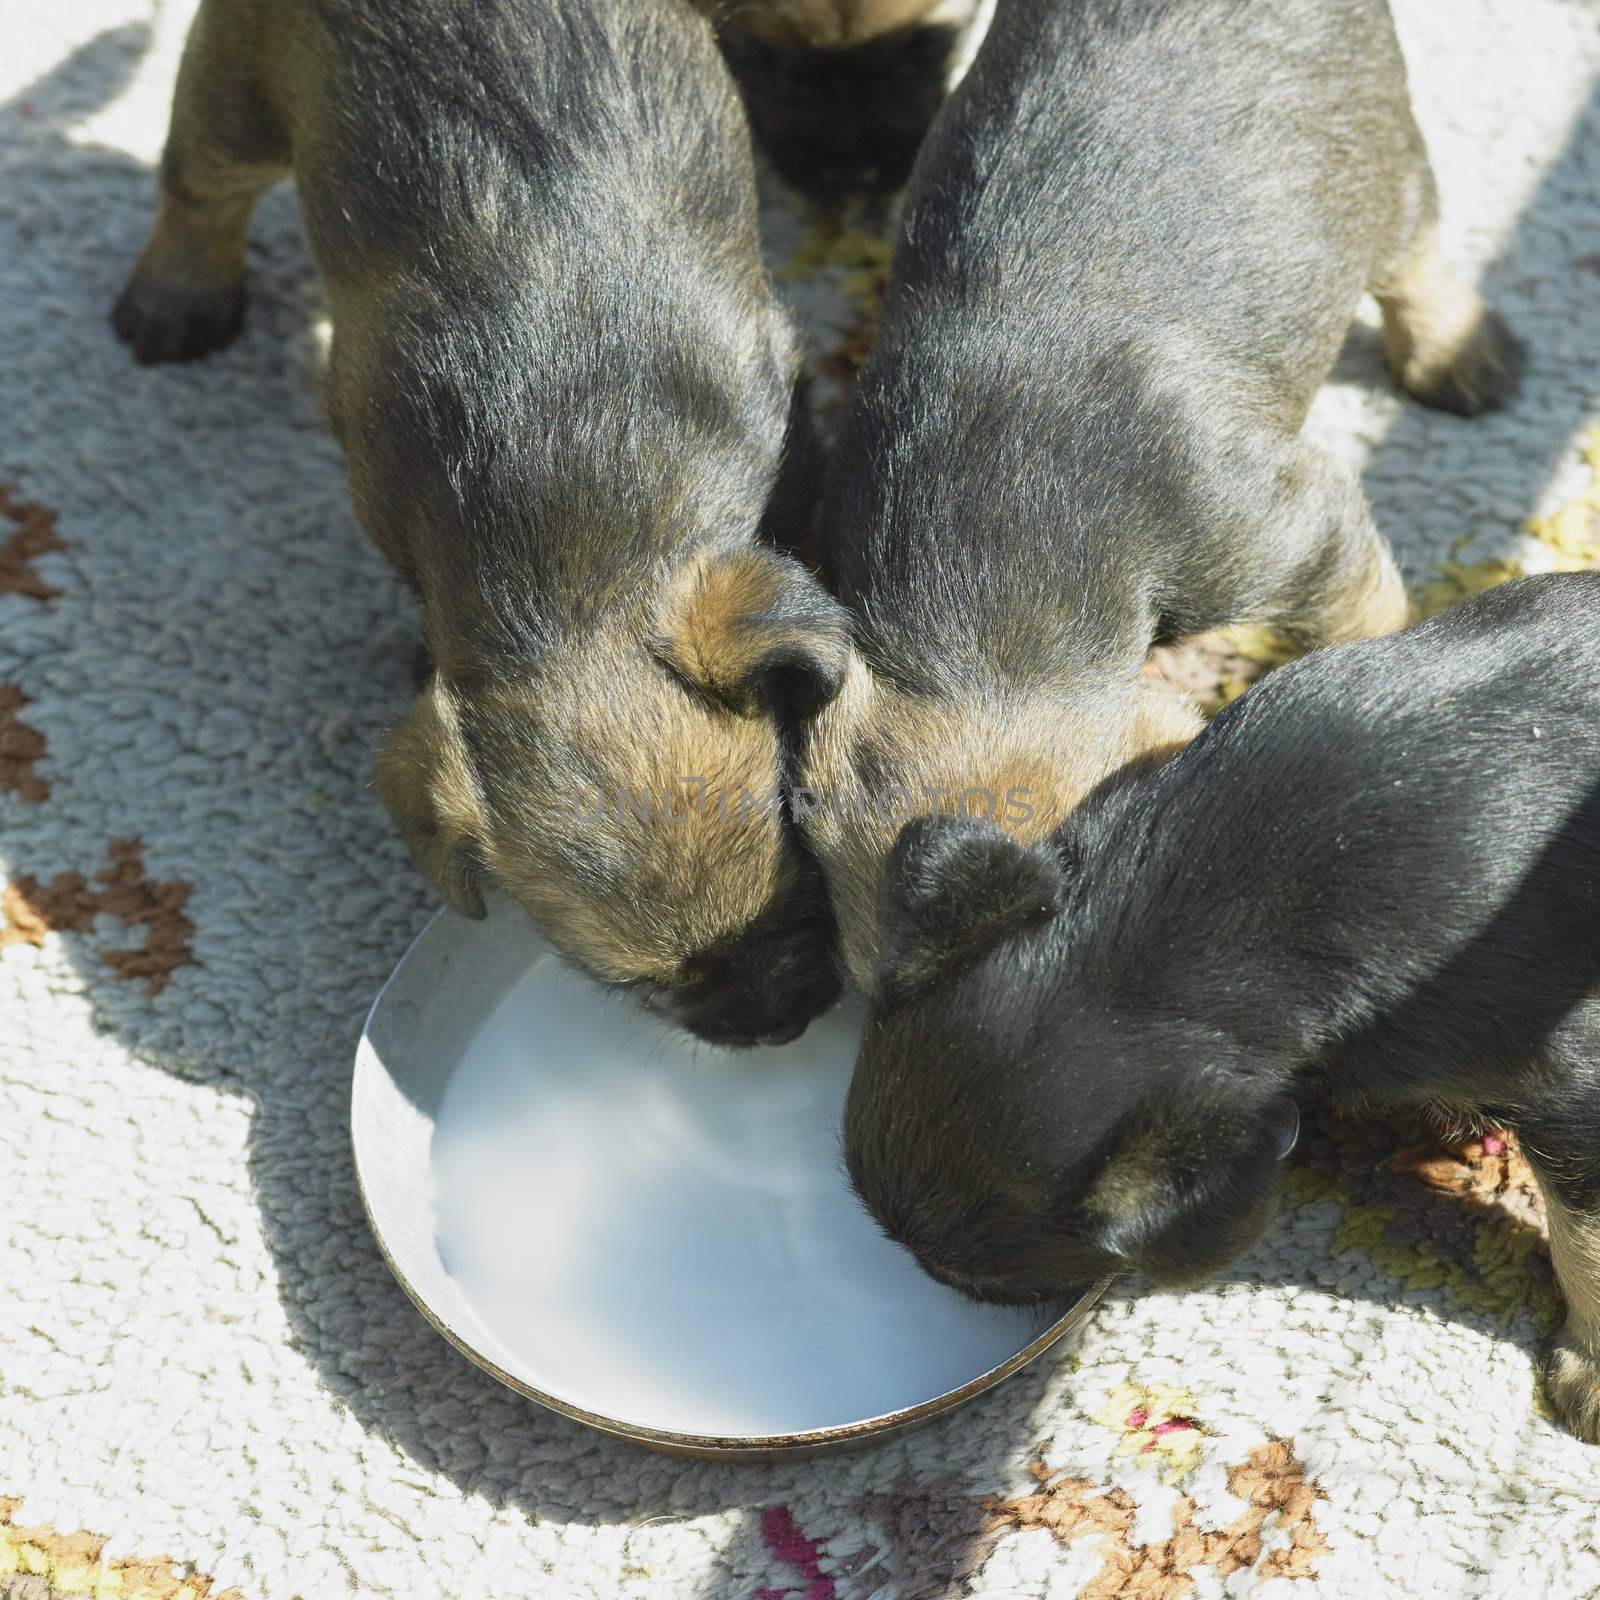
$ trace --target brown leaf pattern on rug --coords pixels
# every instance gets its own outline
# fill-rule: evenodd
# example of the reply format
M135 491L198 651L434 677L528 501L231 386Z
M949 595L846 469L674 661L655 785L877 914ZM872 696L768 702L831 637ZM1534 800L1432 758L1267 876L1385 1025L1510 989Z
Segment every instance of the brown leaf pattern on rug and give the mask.
M1162 687L1190 695L1204 708L1224 704L1229 689L1237 684L1239 691L1260 679L1269 670L1268 663L1247 656L1229 642L1214 635L1197 636L1153 649L1145 670Z
M1138 1506L1124 1488L1103 1488L1084 1478L1054 1477L1042 1460L1029 1468L1041 1487L1037 1493L1005 1501L989 1498L990 1529L1000 1534L1042 1528L1065 1547L1094 1534L1104 1557L1100 1570L1079 1593L1082 1600L1180 1600L1194 1588L1193 1572L1207 1567L1224 1577L1248 1567L1263 1579L1305 1579L1315 1575L1316 1562L1331 1549L1312 1517L1315 1503L1328 1497L1304 1472L1287 1440L1270 1439L1228 1472L1228 1490L1248 1504L1244 1513L1225 1529L1207 1532L1196 1524L1196 1500L1185 1494L1173 1505L1173 1536L1160 1544L1136 1545L1131 1538ZM1289 1546L1263 1552L1268 1523L1289 1534Z
M1285 1187L1289 1202L1335 1198L1342 1206L1342 1219L1331 1250L1361 1249L1407 1289L1449 1288L1457 1304L1507 1322L1526 1306L1542 1328L1552 1326L1559 1314L1559 1300L1545 1243L1542 1206L1533 1175L1509 1131L1445 1132L1432 1117L1397 1113L1381 1120L1343 1117L1324 1109L1307 1116Z
M1434 1194L1456 1197L1478 1205L1498 1208L1521 1223L1542 1227L1543 1205L1533 1172L1517 1146L1515 1135L1506 1129L1479 1134L1459 1141L1443 1138L1432 1127L1419 1130L1414 1143L1405 1138L1407 1130L1403 1124L1395 1131L1402 1144L1389 1159L1389 1167L1396 1173L1413 1178Z
M18 500L8 486L0 485L0 515L15 525L14 530L0 545L0 594L10 593L45 602L57 596L60 591L45 583L31 564L41 555L66 549L66 545L57 532L55 514L40 505Z
M194 926L183 910L192 888L181 881L154 883L145 877L139 839L111 840L108 865L94 875L94 887L78 872L61 873L43 885L33 876L23 875L6 887L0 901L0 953L13 944L43 945L48 932L89 932L96 916L105 912L118 918L126 927L144 927L146 940L141 948L100 950L99 955L121 981L144 979L149 996L159 995L179 966L197 965L191 945Z
M922 1484L904 1478L891 1492L865 1497L859 1504L860 1513L878 1523L884 1533L893 1576L895 1600L944 1600L986 1562L1001 1534L985 1504L953 1477Z
M18 685L0 682L0 792L12 792L25 803L39 804L49 797L50 785L36 774L36 763L46 754L46 741L43 734L21 720L19 713L30 702Z
M827 270L839 273L839 286L855 313L839 339L815 361L815 373L830 388L821 398L819 419L830 432L837 425L859 372L868 359L876 339L883 297L887 287L892 246L883 233L888 229L887 217L874 220L864 215L851 218L818 216L780 276L807 279Z
M104 1559L105 1538L82 1531L62 1534L47 1526L17 1526L13 1520L21 1500L0 1497L0 1600L64 1600L75 1597L116 1595L117 1600L244 1600L238 1588L216 1589L213 1577L193 1571L168 1557Z
M832 425L837 423L860 371L869 357L876 338L881 300L887 281L887 268L861 274L861 281L856 289L857 315L837 344L815 363L819 375L834 380L840 391L830 406L827 419Z

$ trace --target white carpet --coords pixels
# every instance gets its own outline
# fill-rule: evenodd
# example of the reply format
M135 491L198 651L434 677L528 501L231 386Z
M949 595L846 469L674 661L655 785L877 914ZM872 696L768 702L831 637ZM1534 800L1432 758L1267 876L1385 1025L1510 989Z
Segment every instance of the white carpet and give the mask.
M0 1597L139 1595L546 1597L862 1600L868 1596L1508 1596L1571 1600L1600 1591L1600 1458L1536 1414L1529 1356L1549 1294L1513 1168L1493 1154L1387 1169L1365 1134L1315 1140L1272 1236L1225 1284L1181 1297L1113 1295L1071 1347L968 1411L908 1440L824 1463L741 1469L653 1457L525 1405L457 1356L414 1313L380 1262L360 1216L346 1136L348 1069L366 1004L431 904L367 783L374 739L406 704L413 623L396 585L357 529L309 384L315 292L291 192L270 195L254 230L251 320L235 348L193 368L138 371L111 335L106 313L145 230L186 2L8 0L0 26L0 484L0 877L0 1483ZM1528 389L1509 414L1467 424L1399 401L1383 381L1370 326L1358 330L1313 425L1355 467L1414 577L1464 539L1469 560L1524 550L1522 519L1588 492L1576 441L1600 416L1600 19L1595 0L1401 0L1401 27L1443 191L1445 240L1531 345ZM863 284L838 247L822 270L785 279L825 355L848 337ZM805 225L776 202L770 214L774 264L793 258Z

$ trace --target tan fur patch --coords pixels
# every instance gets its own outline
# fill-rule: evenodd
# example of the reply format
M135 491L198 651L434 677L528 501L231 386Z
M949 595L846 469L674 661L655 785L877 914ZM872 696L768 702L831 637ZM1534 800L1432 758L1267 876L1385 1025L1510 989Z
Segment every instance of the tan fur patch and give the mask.
M19 712L30 702L18 685L0 683L0 791L14 793L23 803L38 804L50 795L50 784L36 774L36 764L46 754L46 741L44 735L21 720Z
M1456 275L1442 253L1436 224L1424 227L1386 282L1373 291L1382 312L1382 331L1386 358L1398 381L1410 391L1426 394L1440 384L1474 343L1487 309L1479 293Z
M674 983L686 958L740 932L776 904L794 882L797 855L779 820L780 744L770 718L742 716L689 690L656 660L640 628L600 628L560 662L545 663L536 679L503 674L429 690L379 759L378 786L425 872L440 884L463 849L482 859L492 880L523 905L557 945L591 971L611 980ZM468 721L473 729L471 749L461 729Z
M0 485L0 515L15 525L14 530L0 546L0 594L9 593L44 602L56 597L60 591L45 583L32 565L39 556L68 548L57 532L55 514L39 505L18 500L7 486Z
M121 981L143 979L152 998L165 989L177 967L197 964L191 943L195 927L183 911L191 892L190 885L176 881L155 884L145 877L139 839L112 840L108 850L109 864L94 875L95 889L77 872L59 874L46 885L26 874L8 885L0 897L0 952L15 944L42 947L49 932L88 932L98 914L112 914L128 927L144 927L146 940L142 948L101 950L99 957Z
M686 679L715 696L735 698L754 672L762 655L777 641L752 626L752 621L772 613L781 599L781 568L753 552L743 551L731 555L701 558L675 579L664 600L661 619L663 653Z
M198 295L227 290L244 277L246 238L255 196L208 195L203 205L184 203L163 187L158 199L157 214L151 233L134 269L138 278L181 288L184 293ZM230 170L221 181L237 189L238 181Z
M1600 1361L1600 1217L1571 1211L1551 1184L1539 1182L1544 1201L1552 1263L1567 1306L1567 1329Z
M1353 581L1342 587L1318 617L1321 643L1335 643L1377 637L1403 627L1417 615L1407 593L1400 571L1385 541L1374 533L1367 567Z
M1173 1536L1160 1544L1136 1545L1132 1536L1138 1508L1131 1495L1119 1488L1104 1489L1083 1478L1055 1478L1041 1460L1029 1468L1041 1488L1034 1494L1010 1500L989 1499L990 1533L1042 1529L1064 1546L1097 1535L1103 1566L1080 1592L1080 1600L1181 1600L1193 1590L1195 1571L1208 1568L1222 1578L1248 1568L1261 1580L1314 1578L1317 1562L1332 1549L1316 1524L1312 1508L1328 1496L1306 1476L1288 1441L1270 1440L1228 1471L1228 1491L1247 1502L1247 1510L1226 1529L1210 1532L1197 1526L1198 1503L1189 1495L1180 1496L1172 1508ZM1289 1546L1265 1553L1263 1537L1270 1521L1289 1534Z
M653 674L634 663L611 672L612 692L584 699L570 680L539 696L538 723L561 728L561 749L540 774L527 767L525 782L494 794L498 824L486 852L493 873L569 951L605 977L672 983L684 958L739 932L773 905L791 884L793 864L776 807L781 761L776 729L767 718L746 718L701 700L659 670ZM605 892L587 892L557 863L576 859L609 862ZM510 736L517 720L513 695L493 718Z
M1548 1398L1564 1425L1579 1438L1600 1444L1600 1217L1576 1212L1567 1206L1553 1185L1541 1180L1552 1264L1566 1304L1566 1317L1543 1351L1542 1374Z
M480 790L459 731L456 696L437 676L417 697L408 715L381 746L375 765L375 788L400 830L418 866L453 908L467 915L482 915L481 888L476 881L474 861L487 830L487 815Z
M1135 760L1163 760L1195 736L1202 724L1191 702L1141 681L1099 704L1036 699L1022 704L980 699L958 704L913 698L874 680L863 663L853 660L840 696L813 721L803 765L803 785L816 799L797 815L828 879L840 928L845 963L854 983L869 992L879 951L878 904L883 866L908 815L939 810L984 814L1027 842L1046 836L1097 784ZM885 774L880 780L863 775L867 765Z

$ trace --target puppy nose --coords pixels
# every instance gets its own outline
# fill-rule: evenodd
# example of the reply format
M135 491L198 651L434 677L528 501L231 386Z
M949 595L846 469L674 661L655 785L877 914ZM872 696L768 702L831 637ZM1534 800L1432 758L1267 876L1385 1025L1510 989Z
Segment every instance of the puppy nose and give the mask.
M808 1014L795 1018L754 1021L746 1017L725 1018L718 1016L713 1008L676 1006L669 1002L652 1002L652 1008L705 1042L717 1046L740 1049L785 1045L797 1039L805 1032L810 1019Z
M754 1043L769 1046L781 1046L792 1042L801 1037L806 1030L809 1019L774 1024L761 1031Z

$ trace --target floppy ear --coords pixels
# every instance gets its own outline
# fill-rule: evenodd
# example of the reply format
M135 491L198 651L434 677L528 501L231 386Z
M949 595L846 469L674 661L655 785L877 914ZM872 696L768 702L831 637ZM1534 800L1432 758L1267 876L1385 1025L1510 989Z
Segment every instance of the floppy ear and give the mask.
M415 700L409 713L386 739L375 760L375 784L382 801L397 824L415 862L453 910L475 920L485 917L480 849L486 831L483 799L459 729L454 697L436 674Z
M919 989L1005 935L1051 917L1062 908L1066 878L1055 850L1047 843L1023 844L988 820L951 813L915 817L905 825L887 862L880 904L883 938L878 977L884 991L905 994Z
M654 646L657 655L693 687L745 717L760 714L811 716L838 693L849 659L850 647L846 612L803 566L771 550L756 547L709 557L676 580L665 599Z
M1292 1099L1272 1093L1251 1106L1248 1092L1178 1098L1140 1119L1108 1161L1082 1203L1092 1238L1100 1247L1163 1284L1180 1285L1213 1275L1251 1247L1266 1224L1280 1164L1297 1142L1300 1115Z

